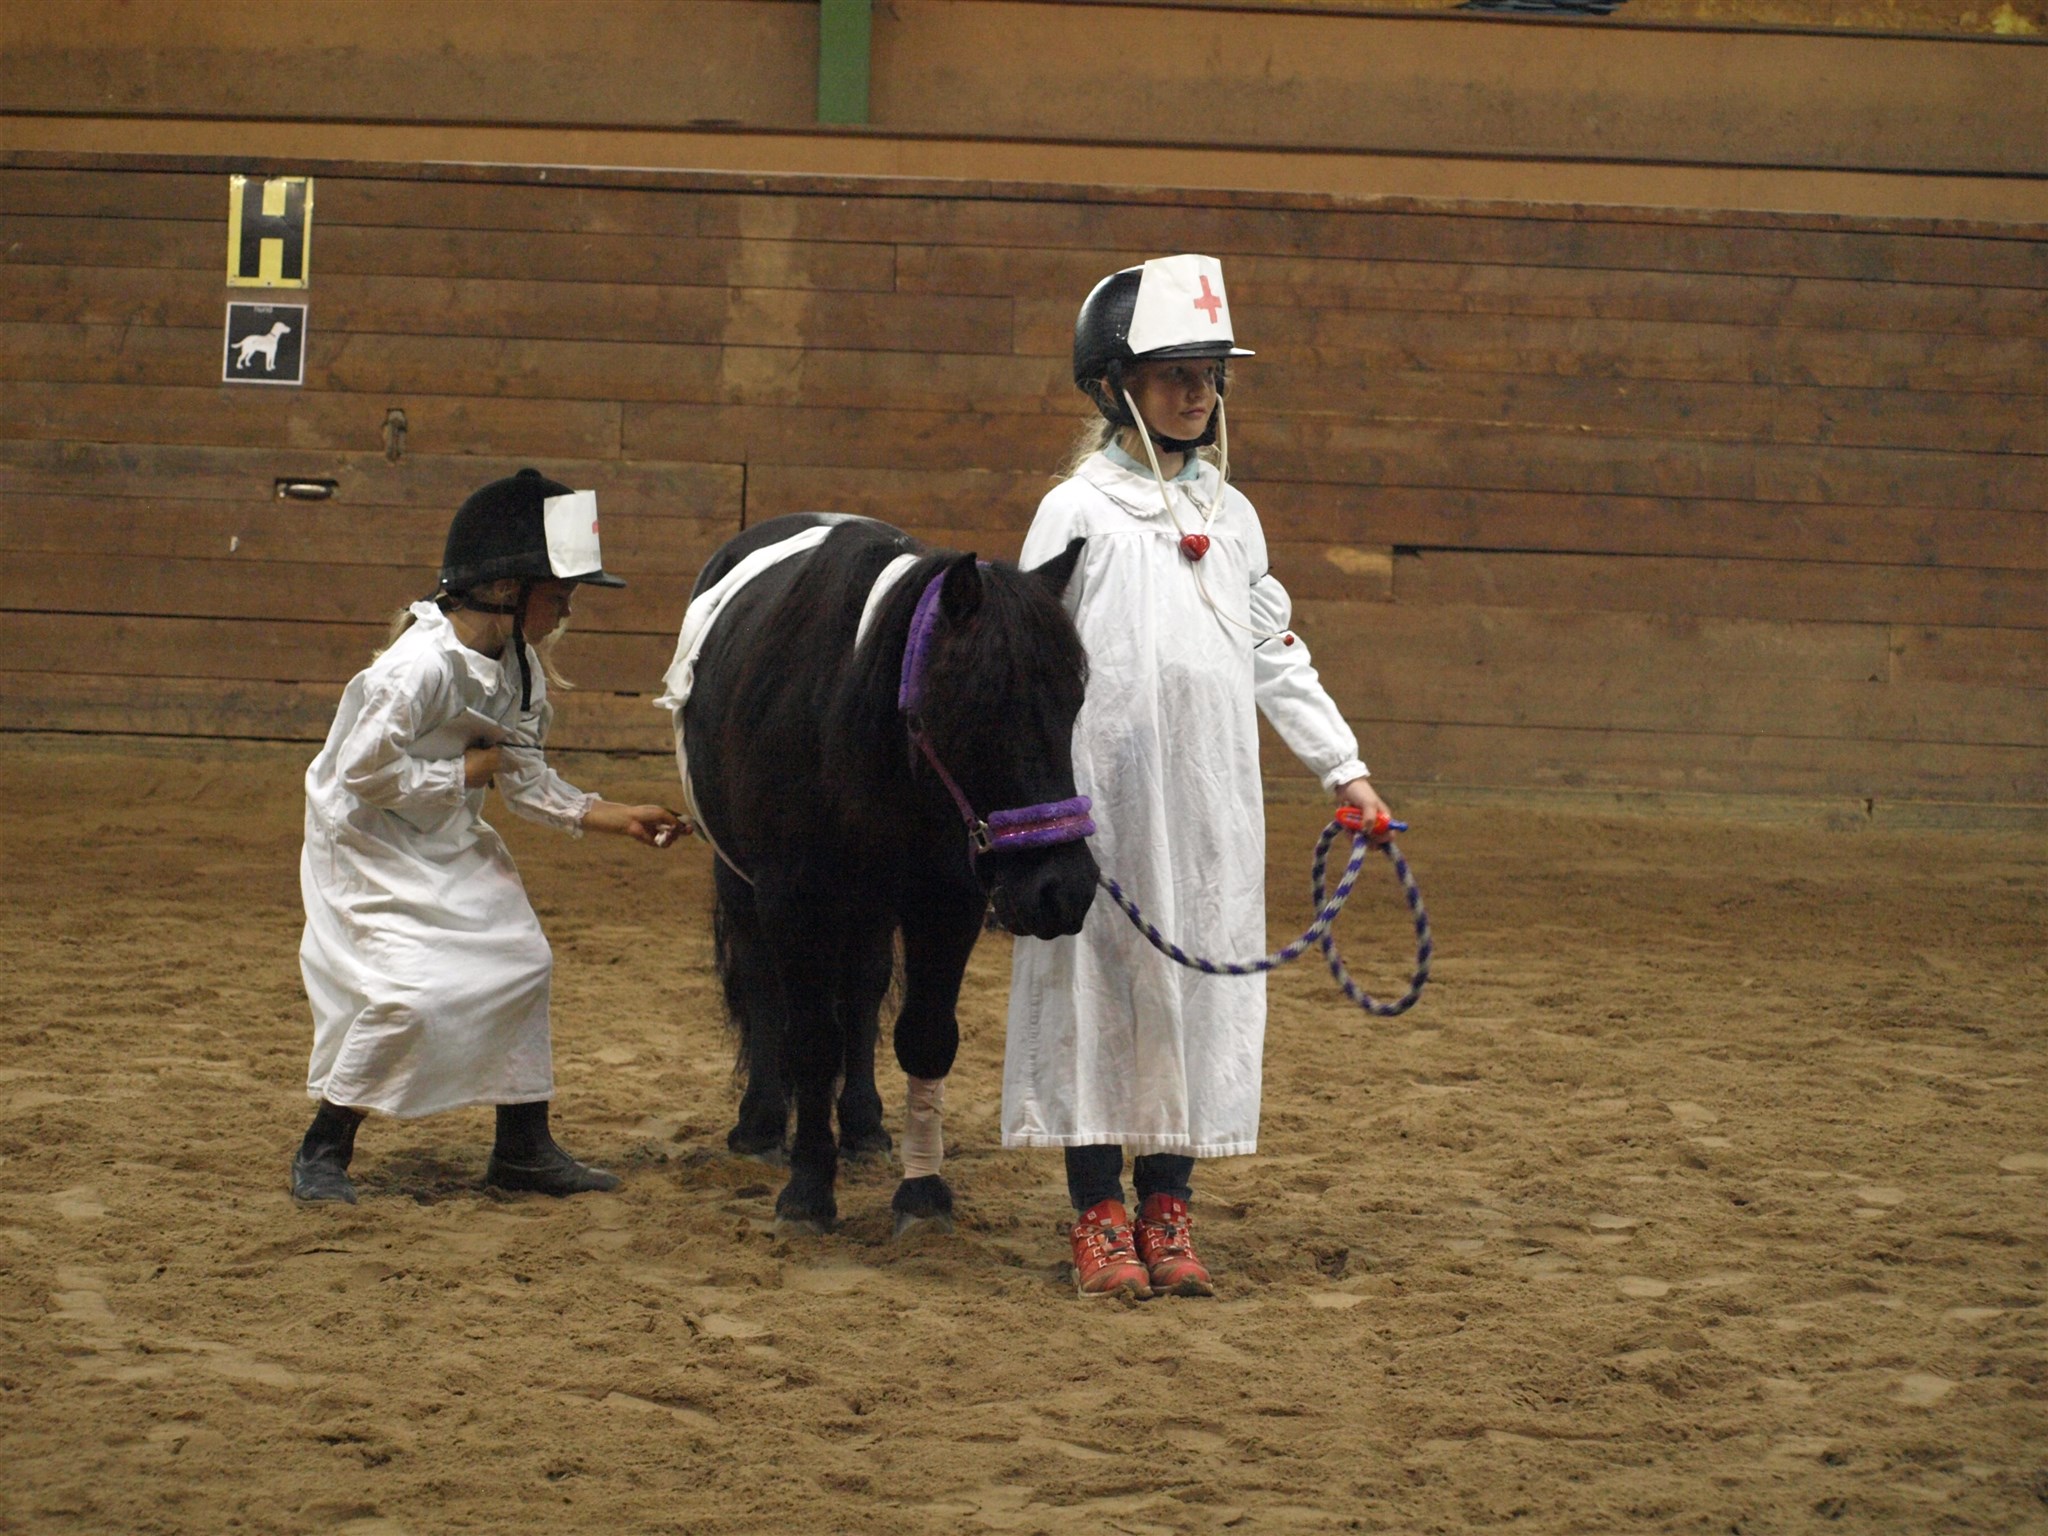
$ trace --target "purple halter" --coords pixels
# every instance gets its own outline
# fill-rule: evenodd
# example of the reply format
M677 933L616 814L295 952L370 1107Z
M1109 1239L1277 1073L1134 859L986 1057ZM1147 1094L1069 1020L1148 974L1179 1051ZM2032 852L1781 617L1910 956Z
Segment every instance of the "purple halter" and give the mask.
M1098 829L1089 814L1092 802L1088 796L997 812L982 820L932 747L922 727L920 715L928 656L938 621L940 592L946 572L942 571L930 580L919 600L912 619L901 668L898 703L911 742L920 751L949 792L966 825L974 854L1014 851L1086 839Z

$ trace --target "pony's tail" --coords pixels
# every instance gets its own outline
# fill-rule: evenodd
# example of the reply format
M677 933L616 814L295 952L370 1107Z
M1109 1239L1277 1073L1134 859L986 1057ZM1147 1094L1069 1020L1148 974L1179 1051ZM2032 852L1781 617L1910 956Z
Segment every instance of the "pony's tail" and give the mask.
M736 932L736 923L722 895L714 895L712 922L715 970L720 981L726 1026L734 1040L735 1056L732 1075L735 1088L744 1089L750 1074L749 1036L745 1024L745 1001L735 973L737 952L743 948L745 940Z
M721 877L713 909L714 955L723 990L727 1021L735 1040L734 1079L742 1094L736 1123L727 1136L728 1149L744 1155L773 1156L786 1146L789 1101L781 1062L786 1024L781 985L751 910L751 893L730 891Z
M757 1063L771 1077L777 1077L782 1028L779 981L763 952L759 932L746 916L734 912L725 892L719 891L714 898L713 917L714 959L721 986L727 1026L733 1037L735 1052L733 1078L736 1087L743 1090L755 1079Z

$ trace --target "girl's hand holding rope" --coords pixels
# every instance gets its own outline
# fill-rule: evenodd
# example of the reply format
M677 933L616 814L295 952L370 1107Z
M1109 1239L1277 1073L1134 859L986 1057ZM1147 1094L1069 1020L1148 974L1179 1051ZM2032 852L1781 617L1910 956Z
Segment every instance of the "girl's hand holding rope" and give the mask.
M1362 815L1362 826L1353 830L1364 830L1369 839L1377 846L1386 842L1393 827L1391 812L1372 787L1368 778L1359 777L1336 787L1335 794L1339 807L1353 807Z

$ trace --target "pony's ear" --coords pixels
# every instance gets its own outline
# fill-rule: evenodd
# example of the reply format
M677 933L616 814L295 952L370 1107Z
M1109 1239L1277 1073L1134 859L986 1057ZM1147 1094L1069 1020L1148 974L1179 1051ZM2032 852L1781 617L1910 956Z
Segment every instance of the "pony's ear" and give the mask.
M955 627L963 625L978 611L983 599L983 586L976 555L969 553L957 558L946 571L940 593L940 606L946 620Z
M1028 573L1049 585L1055 596L1063 594L1077 565L1080 554L1086 541L1084 537L1077 537L1071 540L1063 552L1034 568Z

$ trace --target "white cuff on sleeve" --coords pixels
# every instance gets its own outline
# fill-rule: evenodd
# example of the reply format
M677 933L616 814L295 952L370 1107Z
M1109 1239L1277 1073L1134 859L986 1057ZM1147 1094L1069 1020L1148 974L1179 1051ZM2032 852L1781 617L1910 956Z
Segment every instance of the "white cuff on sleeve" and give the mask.
M459 756L453 759L423 762L420 766L420 784L423 794L444 811L461 804L471 788L466 781L466 768L464 759Z
M1369 770L1362 760L1351 758L1333 768L1322 776L1322 785L1326 791L1333 792L1342 785L1357 779L1369 777Z
M603 797L595 792L578 792L582 797L582 804L575 812L572 820L568 821L564 828L572 838L581 839L585 834L584 822L589 812Z

